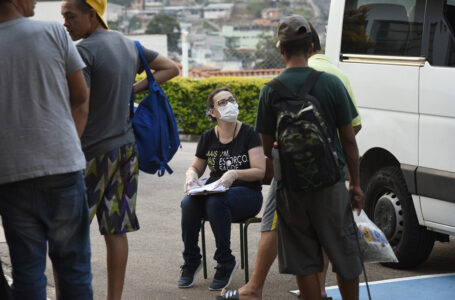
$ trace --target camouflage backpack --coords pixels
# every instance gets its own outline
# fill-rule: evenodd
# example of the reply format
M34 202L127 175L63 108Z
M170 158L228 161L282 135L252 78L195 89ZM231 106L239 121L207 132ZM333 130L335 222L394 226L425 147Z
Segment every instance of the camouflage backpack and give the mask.
M333 185L340 180L340 174L338 163L338 158L331 139L328 134L327 126L318 100L309 93L322 72L313 71L305 81L298 95L294 95L278 78L266 83L276 91L272 100L272 105L278 109L276 132L281 168L281 181L288 188L295 191L309 191Z

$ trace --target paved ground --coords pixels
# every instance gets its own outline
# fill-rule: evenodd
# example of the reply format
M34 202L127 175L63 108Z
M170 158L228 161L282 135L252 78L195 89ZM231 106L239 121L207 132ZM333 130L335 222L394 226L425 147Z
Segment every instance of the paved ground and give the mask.
M422 300L426 299L451 300L455 299L455 273L454 274L418 276L396 279L371 282L369 286L372 299L405 299ZM335 300L341 300L341 296L337 287L327 287L327 293ZM363 286L360 290L360 300L368 299L368 294L366 288Z
M137 232L128 235L130 243L130 253L123 299L214 299L217 293L208 291L208 286L213 275L215 264L211 258L214 251L214 239L208 225L206 233L209 260L208 262L209 278L204 280L201 272L197 278L195 286L190 289L178 289L176 283L179 276L179 267L182 263L181 253L182 247L180 225L180 201L183 196L184 173L191 162L195 152L196 143L183 143L183 147L172 160L171 165L175 173L159 178L155 175L141 174L140 178L138 202L137 207L139 220L142 228ZM380 265L367 265L367 271L370 281L430 274L447 273L455 272L455 246L453 242L448 244L437 243L430 259L420 267L410 271L402 271L385 268ZM95 293L95 299L105 299L106 276L105 271L105 248L103 238L99 235L96 220L91 226L92 253L92 262L94 278L93 282ZM295 281L293 277L278 274L277 262L272 267L264 292L264 299L296 299L288 290L295 289ZM259 234L259 224L252 224L249 230L249 248L250 270L254 265ZM232 233L232 244L233 254L239 259L239 242L238 227L234 226ZM6 243L0 243L0 256L6 265L6 272L10 274L9 261ZM235 275L230 288L238 288L244 283L244 271L239 269ZM49 286L49 298L54 299L52 276L48 265L46 273L50 279ZM328 287L336 284L334 273L330 273L327 282ZM264 196L269 188L264 187ZM382 297L373 299L387 299Z

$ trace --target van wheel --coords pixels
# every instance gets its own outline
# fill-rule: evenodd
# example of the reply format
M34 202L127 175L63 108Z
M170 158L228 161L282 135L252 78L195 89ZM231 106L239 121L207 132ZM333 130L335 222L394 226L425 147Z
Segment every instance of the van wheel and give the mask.
M384 265L394 268L401 269L412 268L424 262L430 254L433 247L435 238L434 233L429 231L424 227L419 225L415 211L411 195L408 190L401 171L398 167L386 167L377 171L370 180L366 190L365 205L365 210L371 220L383 231L392 247L399 261L398 263L384 263Z

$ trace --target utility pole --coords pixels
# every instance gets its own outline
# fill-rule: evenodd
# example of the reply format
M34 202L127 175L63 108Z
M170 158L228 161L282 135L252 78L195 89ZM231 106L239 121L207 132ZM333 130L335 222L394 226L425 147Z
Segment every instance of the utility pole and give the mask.
M188 77L189 64L188 53L189 49L188 40L188 31L185 29L184 29L181 34L182 44L182 73L183 77Z

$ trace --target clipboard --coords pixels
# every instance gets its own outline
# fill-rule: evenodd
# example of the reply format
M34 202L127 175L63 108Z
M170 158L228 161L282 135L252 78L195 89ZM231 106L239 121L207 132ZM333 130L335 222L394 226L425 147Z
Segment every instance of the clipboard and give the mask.
M188 191L188 195L205 195L217 193L221 193L225 192L230 188L227 188L222 185L217 187L215 187L218 182L218 181L213 182L213 183L205 185L199 187L199 186L193 188Z

